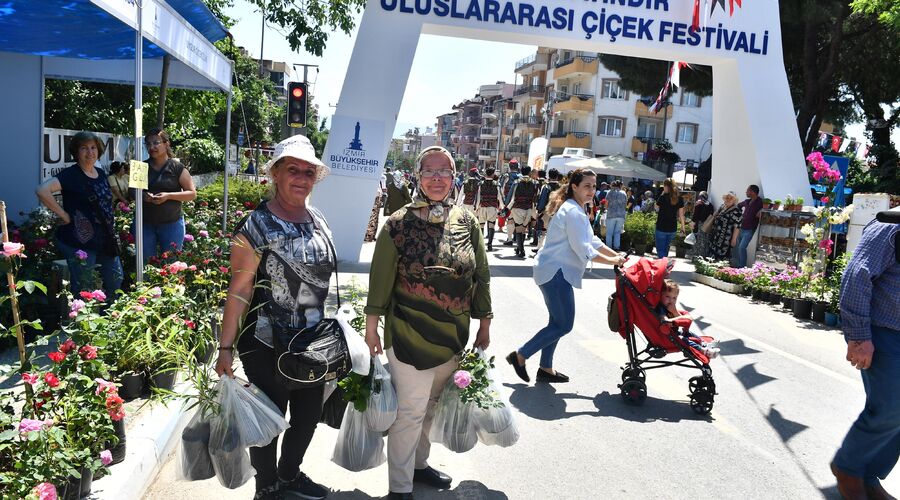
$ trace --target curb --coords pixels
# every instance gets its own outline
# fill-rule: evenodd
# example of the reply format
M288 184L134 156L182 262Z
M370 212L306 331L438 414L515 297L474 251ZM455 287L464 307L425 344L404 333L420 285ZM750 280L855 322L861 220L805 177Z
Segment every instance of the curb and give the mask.
M186 412L181 401L176 400L165 405L157 404L140 414L136 422L126 433L127 445L126 457L124 461L110 468L110 474L94 484L90 498L101 500L141 499L175 449L178 441L177 437L186 425L193 412ZM189 384L182 382L175 387L175 392L183 392L189 388Z

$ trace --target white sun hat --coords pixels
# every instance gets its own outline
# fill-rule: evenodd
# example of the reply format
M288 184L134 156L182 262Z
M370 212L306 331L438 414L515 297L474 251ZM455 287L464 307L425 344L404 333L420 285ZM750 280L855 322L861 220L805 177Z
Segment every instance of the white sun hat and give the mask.
M315 182L318 183L330 173L331 169L318 158L313 147L308 138L302 135L295 135L280 142L275 146L274 155L265 165L267 170L273 166L279 160L286 157L292 157L309 163L315 166L317 175Z

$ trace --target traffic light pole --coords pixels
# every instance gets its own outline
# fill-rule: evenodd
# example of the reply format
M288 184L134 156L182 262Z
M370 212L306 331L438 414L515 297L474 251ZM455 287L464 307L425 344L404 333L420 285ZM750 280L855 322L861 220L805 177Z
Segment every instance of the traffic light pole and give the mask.
M306 85L306 89L307 93L309 92L308 77L308 70L310 67L314 67L318 69L319 65L301 63L292 64L294 67L301 66L303 67L303 78L302 82ZM304 124L304 126L300 128L298 133L308 137L308 124ZM307 108L308 106L309 98L307 95Z

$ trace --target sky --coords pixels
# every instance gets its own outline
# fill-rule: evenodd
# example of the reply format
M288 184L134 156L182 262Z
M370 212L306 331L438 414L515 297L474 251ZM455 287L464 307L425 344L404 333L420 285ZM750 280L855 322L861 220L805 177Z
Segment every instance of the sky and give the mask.
M409 129L418 126L424 132L425 127L434 126L439 115L452 111L451 106L475 95L480 85L500 82L515 83L514 63L533 53L537 47L521 45L423 35L419 43L395 129L395 136L401 135ZM348 36L339 31L330 35L322 57L318 58L304 51L293 52L277 26L266 26L263 50L263 58L295 64L317 64L320 68L309 68L308 80L315 83L311 90L322 117L331 117L338 101L352 51L356 29ZM242 0L235 0L235 7L226 13L238 22L230 29L237 44L244 47L255 58L259 56L262 27L260 12ZM357 28L362 13L356 16ZM299 75L302 80L302 68L298 67Z
M533 54L537 47L466 39L423 35L420 40L405 92L394 133L395 137L418 125L423 132L426 127L435 125L437 116L452 111L451 106L476 94L479 86L498 82L515 83L514 62ZM353 48L356 29L348 35L338 31L330 35L322 57L316 57L302 50L293 52L277 26L266 26L263 58L294 64L317 64L320 68L310 68L309 81L315 83L311 89L321 117L331 117L337 104ZM237 21L231 30L237 44L248 50L252 57L259 57L262 27L260 13L244 0L235 0L235 7L226 13ZM864 140L864 124L854 124L846 127L847 136L860 141ZM900 126L891 133L895 145L900 145ZM356 16L356 27L362 17L361 13Z

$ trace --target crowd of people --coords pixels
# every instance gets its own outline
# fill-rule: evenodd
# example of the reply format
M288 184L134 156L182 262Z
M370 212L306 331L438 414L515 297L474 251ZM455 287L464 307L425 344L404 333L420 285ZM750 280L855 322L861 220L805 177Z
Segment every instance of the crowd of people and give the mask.
M553 360L560 340L574 328L575 294L589 261L618 267L626 264L620 237L626 215L636 210L658 213L655 231L657 256L666 257L677 230L687 233L684 202L674 181L667 179L659 193L648 190L639 196L620 181L597 184L597 175L589 169L576 169L564 177L554 169L544 172L511 162L509 172L498 177L493 168L458 175L452 154L437 145L419 153L412 177L399 172L385 173L372 212L376 227L381 206L388 217L381 228L366 232L375 242L365 309L365 341L372 356L386 355L398 401L397 419L387 432L389 498L410 499L416 482L447 489L453 483L451 477L429 465L430 430L440 392L459 365L459 354L470 345L487 350L491 342L492 306L488 257L499 221L517 258L525 258L525 240L535 246L533 279L543 295L549 322L505 358L518 378L531 382L526 360L541 352L535 382L566 383L570 377L555 368ZM256 499L325 498L329 491L300 470L322 412L325 386L287 387L279 381L275 347L277 340L321 323L338 259L326 216L308 203L316 184L330 173L307 138L297 135L280 142L265 169L269 178L269 196L238 224L231 249L231 274L215 368L219 376L234 376L235 353L239 355L247 378L291 418L279 450L278 438L249 452L256 479ZM95 165L104 148L97 135L81 132L71 140L70 152L77 162L38 187L38 199L61 219L55 238L72 271L71 291L79 293L85 269L99 269L108 297L122 285L122 270L113 222L113 202L128 202L135 193L127 189L127 165L114 166L111 176ZM155 128L145 136L150 176L143 222L145 256L181 246L185 235L181 204L197 196L190 173L173 157L168 134ZM697 253L746 263L746 249L758 225L762 206L757 185L750 185L742 202L730 191L717 209L701 191L692 210ZM868 375L867 396L896 414L896 402L883 396L896 384L896 365L872 355L875 345L896 358L897 304L878 312L878 322L851 321L854 331L847 358L860 368L879 367ZM862 415L832 466L842 485L868 491L891 470L897 453L874 455L868 468L852 461L875 441L871 428L889 421L895 431L879 433L877 439L897 440L896 416ZM678 284L668 281L658 314L661 322L678 320ZM861 254L878 262L894 290L900 267L889 262L887 245L876 256ZM872 290L860 289L848 307L849 318L865 317ZM593 221L600 206L605 210L606 242L598 238ZM689 337L709 358L718 353L717 347ZM871 267L864 263L850 265L845 279ZM479 321L474 341L469 338L471 319Z

